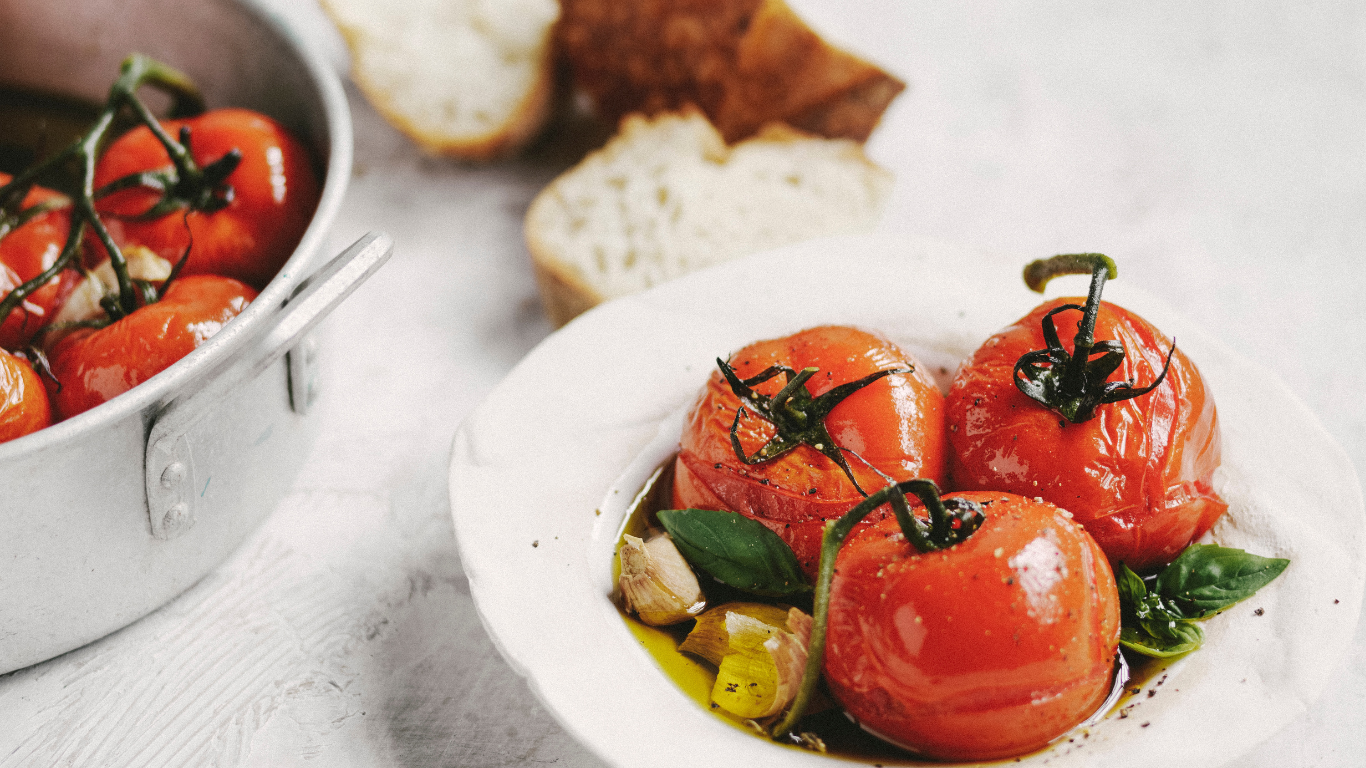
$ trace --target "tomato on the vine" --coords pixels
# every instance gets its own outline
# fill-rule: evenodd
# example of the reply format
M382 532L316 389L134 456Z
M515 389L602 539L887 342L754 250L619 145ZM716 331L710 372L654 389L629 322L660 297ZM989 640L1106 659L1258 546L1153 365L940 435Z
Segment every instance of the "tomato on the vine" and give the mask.
M743 402L722 371L713 372L685 423L675 468L673 502L676 508L728 509L757 519L778 533L793 549L806 572L813 573L819 552L822 521L840 516L891 478L924 477L942 481L944 471L943 398L921 364L887 339L857 328L824 326L750 345L731 356L728 364L739 383L749 382L756 394L771 399L804 370L817 369L801 386L814 400L866 377L876 377L839 400L822 420L831 444L822 439L788 445L789 451L756 464L740 459L732 442L732 428L746 457L753 459L779 434L772 422L759 416L753 402ZM761 381L753 380L776 365L787 371ZM832 456L843 458L843 467Z
M246 109L229 108L210 111L193 118L160 123L172 138L188 126L190 155L204 167L235 149L242 154L240 162L225 181L233 189L230 199L217 198L218 210L186 208L153 218L139 218L163 200L161 192L144 186L117 190L99 199L96 204L117 244L145 246L172 263L178 262L188 247L190 253L182 274L215 274L231 277L262 289L289 257L305 231L319 200L319 185L308 150L280 124L269 117ZM131 174L166 169L172 164L164 146L147 126L139 126L116 139L99 159L94 178L96 189Z
M230 278L208 275L177 277L159 301L144 306L102 328L77 328L55 339L47 351L49 364L58 388L54 396L56 412L66 419L100 404L142 383L194 350L245 309L257 294L253 288Z
M1213 525L1227 506L1213 490L1213 475L1220 462L1220 433L1215 405L1195 364L1153 325L1131 312L1100 300L1096 289L1093 338L1102 340L1086 356L1107 355L1115 368L1091 384L1120 394L1090 403L1094 416L1076 423L1030 398L1017 382L1020 359L1050 346L1056 360L1039 368L1046 373L1062 371L1064 356L1087 362L1062 340L1071 338L1086 318L1080 299L1051 300L987 340L959 370L946 398L951 486L961 490L1001 490L1044 499L1072 512L1112 560L1141 571L1166 564ZM1156 382L1156 387L1125 388L1135 382ZM1045 325L1057 323L1053 339L1047 339ZM1122 346L1122 360L1115 359L1116 341Z
M850 534L835 561L829 601L824 668L831 693L860 725L892 742L935 759L986 760L1018 755L1043 746L1094 714L1111 692L1118 650L1120 611L1115 581L1104 554L1068 513L1051 504L1005 493L957 493L943 498L977 502L985 516L974 533L944 549L920 552L891 517Z
M70 231L70 211L67 205L40 212L0 236L0 299L24 283L37 277L54 265L63 249ZM65 295L75 284L78 274L68 270L54 277L31 293L0 322L0 349L17 350L27 345L40 330L51 321ZM35 186L24 197L21 208L26 209L59 201L62 196L53 190ZM10 176L0 173L0 188L10 181Z
M0 442L8 441L47 427L52 423L52 412L48 395L40 378L27 360L0 349Z

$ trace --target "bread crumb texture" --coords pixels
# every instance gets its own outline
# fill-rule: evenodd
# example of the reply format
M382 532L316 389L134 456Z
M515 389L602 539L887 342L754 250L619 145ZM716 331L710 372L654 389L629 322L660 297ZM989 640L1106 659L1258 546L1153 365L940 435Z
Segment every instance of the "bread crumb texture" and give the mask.
M868 160L858 142L818 138L781 125L769 126L756 137L728 147L716 129L695 109L651 118L629 116L614 139L553 182L532 202L524 225L547 312L558 325L603 300L634 293L712 264L800 240L874 226L892 186L892 174Z
M557 0L323 0L323 5L344 36L351 53L353 79L378 111L430 153L477 159L492 159L514 152L535 136L549 114L553 93L552 29L560 13Z
M780 0L562 0L563 17L555 35L578 86L590 95L602 116L613 121L633 112L655 114L692 104L702 109L730 143L752 135L771 122L780 121L822 136L865 140L904 83L870 63L826 43Z

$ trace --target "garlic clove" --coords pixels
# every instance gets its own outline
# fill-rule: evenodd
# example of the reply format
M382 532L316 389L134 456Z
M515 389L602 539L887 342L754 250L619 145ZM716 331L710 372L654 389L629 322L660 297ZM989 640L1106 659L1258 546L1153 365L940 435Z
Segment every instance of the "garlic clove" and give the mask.
M726 614L733 612L758 619L771 626L787 630L788 610L783 607L762 603L742 602L730 602L709 609L697 617L696 624L679 646L679 650L701 657L712 664L719 666L724 656L731 652L726 625Z
M725 613L725 624L730 652L722 658L712 693L713 702L726 711L743 718L756 719L775 715L783 711L794 699L804 674L811 618L794 608L789 610L785 623L790 626L796 623L795 632L789 632L755 617L732 611Z
M627 533L618 551L621 568L619 583L628 612L635 612L644 623L656 626L675 624L694 617L706 608L705 597L694 574L667 534L662 534L646 541Z
M104 317L105 313L99 302L105 295L118 292L117 277L110 261L106 259L96 269L89 271L73 290L54 320L55 324L79 322ZM130 278L156 283L165 281L170 275L173 265L146 247L133 245L123 250Z

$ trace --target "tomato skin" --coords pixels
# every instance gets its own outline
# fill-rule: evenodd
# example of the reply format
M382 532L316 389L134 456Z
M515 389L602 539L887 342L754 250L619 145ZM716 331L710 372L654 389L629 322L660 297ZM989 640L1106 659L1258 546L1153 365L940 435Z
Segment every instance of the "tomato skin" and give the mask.
M52 424L52 412L48 395L40 378L27 361L0 349L0 442L5 442L42 429Z
M741 379L751 378L776 363L799 370L812 365L820 370L806 385L813 396L884 369L912 367L913 373L889 375L855 392L832 409L825 422L836 444L856 452L882 472L898 480L924 476L942 483L944 474L943 397L916 360L883 337L854 327L821 325L783 338L756 342L733 354L728 362ZM819 555L819 529L823 520L840 516L863 499L837 464L813 448L802 444L780 458L748 467L738 460L730 441L730 429L740 402L718 370L712 373L684 425L675 472L673 503L678 508L726 509L758 519L785 539L811 574ZM774 434L772 424L751 413L741 420L738 432L745 453L750 456ZM888 482L847 451L845 456L861 487L868 492L884 487ZM781 375L753 388L769 397L780 390L787 380Z
M1105 557L1092 538L1058 507L1011 494L978 492L948 495L984 503L985 522L969 539L945 550L920 555L906 542L893 518L851 535L838 556L829 607L825 671L832 694L861 725L906 748L942 760L988 760L1018 755L1041 747L1092 715L1109 695L1118 647L1120 616L1115 580Z
M68 418L103 403L145 381L191 352L244 310L257 295L254 289L236 280L215 276L184 276L176 279L161 301L143 307L102 329L82 328L70 332L56 340L48 350L49 365L60 386L54 397L56 411L61 418Z
M0 238L0 298L19 286L41 274L53 265L63 250L70 228L70 208L59 208L36 216ZM55 277L32 293L0 323L0 347L10 350L22 349L55 316L61 302L79 280L79 273L73 269ZM62 196L56 191L34 186L21 205L27 208ZM0 187L9 182L12 177L0 173Z
M319 199L319 184L307 149L275 120L250 110L230 108L210 111L198 117L161 123L170 135L178 138L181 125L191 126L191 154L201 166L218 159L235 147L243 153L241 163L227 180L234 190L234 199L226 208L210 213L195 211L188 213L189 232L186 228L186 217L179 213L144 221L127 218L142 213L157 201L157 193L144 189L125 190L102 198L96 204L117 244L142 245L175 264L188 246L192 250L182 274L219 274L245 282L259 290L267 284L292 253L308 225ZM96 188L129 174L171 166L166 150L146 126L139 126L116 139L98 162L94 181Z
M1220 433L1215 405L1197 368L1178 347L1165 381L1151 392L1130 400L1100 406L1092 420L1073 425L1019 392L1012 381L1015 362L1026 352L1046 347L1039 321L1049 310L1063 303L1082 304L1085 299L1061 298L1046 303L989 339L957 373L946 400L950 450L949 469L952 487L963 490L1001 490L1044 499L1072 512L1115 564L1122 562L1139 572L1166 564L1213 525L1227 507L1213 490L1213 475L1221 460ZM1127 350L1124 363L1109 379L1146 385L1158 377L1171 342L1147 321L1122 308L1102 301L1097 317L1095 338L1120 340ZM1069 351L1081 312L1055 315L1060 338Z

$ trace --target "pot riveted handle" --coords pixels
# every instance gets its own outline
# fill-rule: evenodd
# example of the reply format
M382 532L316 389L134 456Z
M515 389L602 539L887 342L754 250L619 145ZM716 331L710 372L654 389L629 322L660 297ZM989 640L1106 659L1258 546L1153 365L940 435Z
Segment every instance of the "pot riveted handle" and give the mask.
M193 525L197 500L193 461L186 433L200 418L231 392L252 379L297 345L305 335L380 267L392 255L392 241L385 233L370 232L300 283L294 294L270 320L268 331L239 355L233 365L213 376L204 377L202 387L181 394L162 410L152 424L146 445L145 480L151 533L156 539L174 539Z

